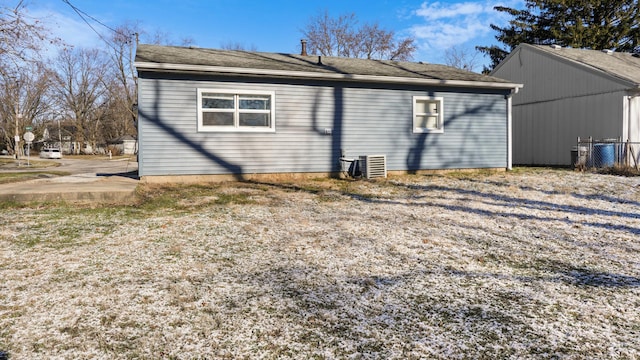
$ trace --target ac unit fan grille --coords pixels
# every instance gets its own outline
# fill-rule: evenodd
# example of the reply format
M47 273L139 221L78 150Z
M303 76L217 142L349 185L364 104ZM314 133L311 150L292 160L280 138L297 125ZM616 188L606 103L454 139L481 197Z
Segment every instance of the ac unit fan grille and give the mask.
M361 163L364 163L363 175L368 179L378 177L387 177L386 159L386 155L365 155L360 157Z

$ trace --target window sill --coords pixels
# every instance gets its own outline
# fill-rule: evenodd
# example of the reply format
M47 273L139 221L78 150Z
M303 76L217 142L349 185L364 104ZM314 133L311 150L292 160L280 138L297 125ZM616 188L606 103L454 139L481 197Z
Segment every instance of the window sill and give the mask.
M417 128L413 128L413 133L416 134L428 133L435 134L439 134L444 133L444 129L435 129Z
M228 133L232 132L241 133L276 133L275 128L254 128L248 127L244 128L232 127L224 127L220 126L222 127L218 127L212 128L213 127L199 128L197 132L208 133Z

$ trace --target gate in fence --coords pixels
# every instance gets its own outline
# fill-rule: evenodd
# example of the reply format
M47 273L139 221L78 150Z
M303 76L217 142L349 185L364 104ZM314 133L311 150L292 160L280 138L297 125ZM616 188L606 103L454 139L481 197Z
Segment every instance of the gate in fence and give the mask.
M618 166L625 167L632 167L640 171L640 142L621 141L621 139L611 139L595 140L591 138L585 140L578 137L577 142L577 146L573 147L571 152L572 160L572 164L577 168L585 169L586 168L605 168Z

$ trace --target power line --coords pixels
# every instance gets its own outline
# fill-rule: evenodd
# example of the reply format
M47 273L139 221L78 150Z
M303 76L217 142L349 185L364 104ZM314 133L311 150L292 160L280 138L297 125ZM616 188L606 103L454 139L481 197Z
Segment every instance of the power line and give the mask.
M119 53L120 51L112 42L107 39L98 31L94 27L87 19L88 18L99 24L105 28L109 30L115 34L120 34L120 32L105 24L94 17L88 14L71 3L70 0L61 0L65 3L71 7L77 14L92 30L92 31L98 35L100 39L104 41L110 48Z
M112 28L90 15L80 9L74 5L68 0L61 0L68 5L80 16L82 17L85 22L87 22L82 15L83 15L89 18L99 24L115 33L118 33L118 31Z

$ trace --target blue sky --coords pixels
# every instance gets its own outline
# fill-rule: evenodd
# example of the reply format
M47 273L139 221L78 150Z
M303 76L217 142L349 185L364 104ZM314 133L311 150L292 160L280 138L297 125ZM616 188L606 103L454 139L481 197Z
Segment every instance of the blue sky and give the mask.
M177 1L161 0L150 1L133 0L68 0L77 8L109 27L116 27L127 21L136 22L149 34L162 33L176 44L186 37L192 39L194 45L201 47L220 48L225 44L236 43L265 52L298 53L302 30L312 17L327 10L332 17L354 12L361 23L378 22L383 28L394 31L400 37L413 36L419 46L413 60L435 63L445 63L444 51L452 46L471 54L475 46L496 44L494 33L488 24L504 24L510 19L492 9L496 4L519 8L523 5L523 0L483 1L465 1L451 0L435 1L413 0L328 0L319 1L299 0L184 0ZM30 16L42 18L54 34L70 45L82 47L103 47L99 38L71 7L62 0L30 0L26 2ZM96 30L109 31L105 27L89 19ZM479 57L477 71L488 61ZM18 4L17 0L7 1L7 6Z

